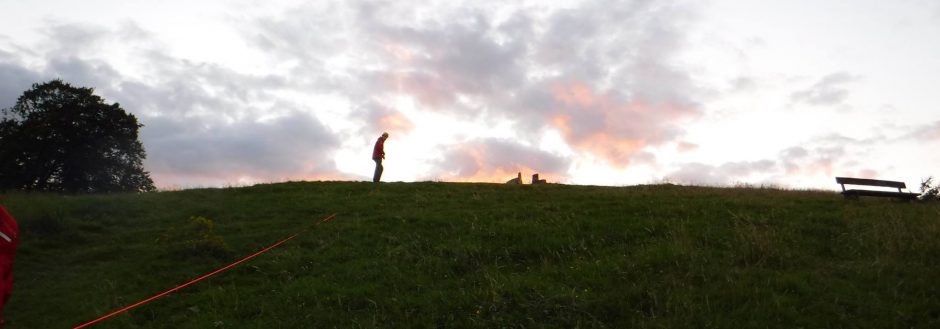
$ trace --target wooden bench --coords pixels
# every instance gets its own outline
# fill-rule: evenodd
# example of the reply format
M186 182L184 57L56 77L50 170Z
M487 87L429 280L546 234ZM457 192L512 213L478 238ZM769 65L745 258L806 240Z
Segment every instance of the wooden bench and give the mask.
M854 178L842 177L836 177L836 182L842 186L842 195L846 198L859 199L860 196L883 197L888 197L906 200L913 200L920 194L901 191L907 186L904 182ZM897 188L898 192L888 191L866 190L851 189L849 190L844 189L846 184L852 185L871 186Z

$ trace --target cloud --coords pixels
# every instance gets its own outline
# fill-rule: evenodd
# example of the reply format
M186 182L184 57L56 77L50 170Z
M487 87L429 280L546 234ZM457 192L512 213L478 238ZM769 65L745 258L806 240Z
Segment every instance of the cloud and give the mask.
M399 134L404 134L414 128L414 125L406 116L399 112L385 112L378 117L376 122L373 122L373 126L378 127L374 131L392 132Z
M907 136L907 138L912 138L921 141L940 141L940 121L938 121L933 123L914 128L914 132Z
M413 99L418 111L436 112L461 119L513 121L519 138L534 145L545 130L558 130L573 149L622 168L643 157L644 148L667 143L683 136L682 122L700 116L702 111L697 100L701 91L677 60L686 45L685 34L697 8L660 1L586 1L564 9L537 5L493 6L485 1L460 4L442 3L417 6L405 2L329 3L306 4L292 9L280 16L258 19L255 29L246 29L250 39L278 59L297 63L294 74L323 76L319 91L339 95L354 102L350 118L374 129L377 118L399 111L395 99Z
M795 146L784 150L781 152L780 157L782 160L783 166L786 171L790 173L796 172L801 168L797 163L798 161L802 161L809 156L809 152L804 148L799 146Z
M730 81L731 89L732 92L748 92L755 91L758 87L758 83L756 79L752 77L740 76Z
M276 171L307 174L298 164L281 156L297 150L258 146L301 143L276 132L280 129L311 138L308 148L326 156L350 139L327 136L358 136L383 130L402 136L424 127L415 126L419 115L428 113L456 120L510 125L515 142L483 137L448 147L460 161L440 161L431 171L456 179L496 177L525 168L563 176L570 161L526 145L540 145L542 136L558 133L575 156L586 156L622 169L637 163L653 164L656 160L650 150L658 146L676 144L688 151L695 146L682 143L683 124L702 115L700 102L703 92L681 59L698 9L695 4L655 0L619 0L615 1L585 1L556 7L544 3L448 2L421 4L393 1L322 1L302 4L269 16L232 18L245 40L273 68L270 74L254 75L241 73L220 65L175 58L154 34L131 22L114 28L83 24L56 24L45 30L46 39L37 50L45 65L40 70L26 70L44 77L61 77L76 84L87 85L136 114L146 126L143 141L154 162L154 172L169 178L169 169L190 176L217 174L272 177ZM295 94L334 99L345 108L322 110L319 104L300 105ZM246 158L236 156L225 147L202 149L203 144L221 145L223 136L245 146ZM291 118L310 126L312 136L302 135L280 118ZM205 165L194 163L194 158L176 152L185 144L187 152L203 154ZM112 61L105 49L118 49L122 60ZM332 174L335 168L317 165L324 174ZM342 115L342 124L322 123ZM511 155L527 155L526 161L514 159ZM210 173L213 164L226 170ZM262 159L280 159L278 163L265 163ZM133 76L122 70L134 66ZM228 163L234 157L241 165Z
M663 176L664 180L680 183L725 186L741 183L759 183L794 187L799 186L818 187L820 182L827 182L837 175L856 177L876 177L884 168L870 168L870 161L864 160L871 156L872 148L881 145L890 145L894 140L881 137L857 139L835 134L816 137L779 151L776 157L754 161L734 161L717 164L689 163L679 164L673 172Z
M831 177L837 173L851 170L858 165L854 161L862 155L866 146L876 142L873 140L863 141L839 135L828 135L815 138L803 143L799 146L794 146L781 151L776 160L784 171L774 174L779 176L808 177L822 176Z
M679 141L676 146L676 148L679 152L683 153L695 151L701 147L697 144L693 143L684 141Z
M827 75L811 86L807 89L802 90L795 92L790 95L790 102L796 104L805 104L819 106L832 106L841 104L848 98L849 90L843 86L858 79L858 77L845 72L838 72Z
M292 179L330 179L345 178L337 170L331 156L340 143L333 132L316 117L316 106L302 105L279 99L276 94L291 90L284 78L273 75L247 75L213 64L193 62L168 56L151 34L132 24L112 29L65 24L54 26L46 31L48 49L44 56L45 64L41 69L32 70L6 62L0 63L0 72L15 79L4 79L0 84L0 99L6 99L9 89L17 88L26 81L33 83L60 77L74 85L92 87L109 102L118 102L126 110L136 114L142 124L141 139L148 156L144 168L150 171L158 186L212 186ZM146 72L147 80L136 79L118 72L106 59L95 56L93 49L99 45L117 42L136 42L140 47L131 56Z
M37 83L40 79L38 74L19 65L8 62L0 62L0 76L4 77L0 79L0 109L9 108L14 106L18 98L25 91L30 88L33 83Z
M681 129L673 124L686 117L696 115L698 111L691 107L673 103L648 103L641 100L623 100L615 93L599 95L583 83L560 83L554 88L552 99L554 103L550 111L551 125L560 131L569 144L580 150L588 152L608 161L611 165L624 166L630 164L633 156L640 154L646 146L663 144L681 136Z
M617 167L628 166L646 147L664 144L682 136L681 122L702 115L696 99L701 92L691 81L690 73L680 70L672 59L681 52L685 39L682 28L688 23L691 9L650 1L623 1L613 5L600 2L589 2L573 10L554 13L547 20L548 29L534 45L536 69L558 72L553 76L537 80L522 91L523 97L512 114L535 129L553 128L560 131L567 142L577 150L593 155Z
M91 87L97 90L111 90L114 83L121 81L121 74L104 61L95 59L88 60L84 60L74 57L53 57L46 63L46 67L43 76L52 77L63 80L72 84Z
M348 138L353 138L353 136L376 135L382 132L387 132L397 137L408 134L415 129L415 123L404 113L386 105L393 102L386 102L370 101L356 104L356 107L352 108L350 112L350 117L355 117L360 125L359 129L353 133L347 133Z
M758 161L731 162L718 165L711 165L699 163L692 163L686 164L677 170L664 176L664 180L685 184L716 186L726 186L738 183L747 182L751 181L751 176L776 170L777 164L771 160L762 160Z
M515 177L520 171L526 178L535 173L539 173L541 178L546 178L557 182L565 179L567 171L571 164L570 159L549 153L508 140L494 139L481 139L442 147L442 149L450 149L435 166L435 170L429 178L462 181L503 182Z
M338 145L338 141L314 116L301 112L294 112L288 115L266 122L248 119L227 123L219 123L211 119L162 117L149 119L149 123L142 131L142 139L147 141L148 159L145 164L157 179L163 178L164 184L181 185L198 184L217 185L247 180L251 182L279 181L286 179L321 179L341 177L331 157L331 152Z
M103 45L109 40L105 37L111 32L105 28L100 26L82 23L53 23L45 28L43 32L50 42L44 45L50 48L47 51L54 54L69 54L73 56L84 55L88 52L104 48Z
M798 146L794 146L796 147L791 147L781 152L781 157L788 159L794 159L798 160L806 157L809 153L805 148Z

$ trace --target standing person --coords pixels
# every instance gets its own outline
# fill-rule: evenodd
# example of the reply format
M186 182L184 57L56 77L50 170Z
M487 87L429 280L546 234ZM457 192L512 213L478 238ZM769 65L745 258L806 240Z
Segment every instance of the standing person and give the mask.
M372 159L375 161L376 165L373 178L373 182L379 182L384 169L382 162L385 157L384 146L385 141L389 136L387 132L383 132L383 133L377 140L374 147L373 152Z
M13 284L12 268L15 251L19 241L18 236L18 226L16 222L2 206L0 206L0 327L4 326L3 313L3 309L10 297Z

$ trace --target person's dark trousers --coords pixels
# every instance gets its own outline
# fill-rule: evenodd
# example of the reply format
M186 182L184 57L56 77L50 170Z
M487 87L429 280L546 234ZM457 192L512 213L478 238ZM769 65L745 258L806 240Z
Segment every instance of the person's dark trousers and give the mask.
M379 182L384 169L382 165L382 159L374 159L374 160L376 164L375 170L373 178L373 182Z

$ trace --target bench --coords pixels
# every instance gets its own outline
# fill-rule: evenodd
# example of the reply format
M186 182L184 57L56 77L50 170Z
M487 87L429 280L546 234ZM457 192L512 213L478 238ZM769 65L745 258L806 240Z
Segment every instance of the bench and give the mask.
M881 197L888 197L906 200L913 200L920 194L907 192L903 192L902 189L906 188L906 184L903 182L880 180L843 177L836 177L836 183L841 184L842 190L842 195L846 198L859 199L860 196ZM852 185L871 186L897 188L898 192L888 191L866 190L853 189L847 190L845 188L846 184Z

